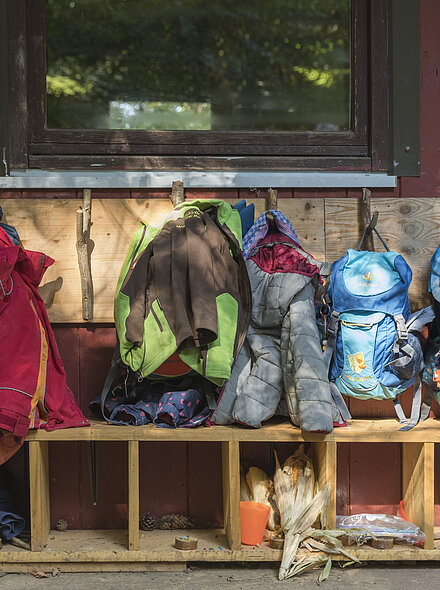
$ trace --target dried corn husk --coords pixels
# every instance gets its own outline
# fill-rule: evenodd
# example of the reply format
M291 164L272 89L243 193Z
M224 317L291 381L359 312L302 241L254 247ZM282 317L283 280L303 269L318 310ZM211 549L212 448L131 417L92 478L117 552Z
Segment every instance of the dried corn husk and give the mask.
M281 580L294 575L291 571L296 555L298 549L303 538L302 535L306 530L308 534L311 525L315 522L323 508L328 501L330 493L330 483L327 483L313 498L310 503L301 509L301 507L296 514L295 519L290 527L285 537L284 551L279 573L279 579ZM298 476L298 485L303 477L305 476Z
M270 507L270 511L267 526L268 529L275 530L280 527L280 514L276 498L273 480L267 476L265 472L259 468L255 467L251 467L246 475L246 481L253 499L253 501L268 505Z
M240 476L240 500L243 501L254 501L253 498L252 494L246 481L246 479L242 468L241 467Z
M330 497L330 483L328 483L315 495L316 486L313 463L304 453L301 445L299 450L285 461L281 468L275 452L276 467L274 482L281 515L281 522L285 530L285 539L283 555L279 573L280 580L293 576L307 569L326 564L326 577L330 568L327 554L343 554L354 561L358 561L347 552L336 538L343 532L325 531L312 528L315 521L326 511ZM298 550L302 545L312 552L316 551L324 552L327 556L306 557L296 560Z

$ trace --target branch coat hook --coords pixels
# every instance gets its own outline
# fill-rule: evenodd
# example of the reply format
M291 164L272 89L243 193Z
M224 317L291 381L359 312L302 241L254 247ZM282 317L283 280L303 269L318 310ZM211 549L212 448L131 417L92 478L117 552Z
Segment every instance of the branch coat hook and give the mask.
M82 207L76 211L76 230L77 240L76 244L81 283L82 299L82 313L84 322L93 320L93 310L94 298L91 265L91 255L94 245L93 241L90 238L92 201L91 194L91 189L84 189Z
M374 243L373 239L372 230L370 227L372 221L370 200L371 196L371 192L368 188L363 188L361 202L361 224L362 222L361 229L364 235L363 244L363 250L374 251Z
M185 198L184 189L184 185L183 181L173 181L172 185L171 198L174 207L175 207L183 202L184 202Z
M266 210L277 210L278 208L278 195L277 190L270 188L268 190L268 194L266 198Z

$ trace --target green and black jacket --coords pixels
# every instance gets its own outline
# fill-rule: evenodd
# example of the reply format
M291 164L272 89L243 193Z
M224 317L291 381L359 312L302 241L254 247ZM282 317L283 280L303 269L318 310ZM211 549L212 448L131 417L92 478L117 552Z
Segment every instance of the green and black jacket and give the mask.
M133 238L119 278L115 298L115 320L122 361L144 377L151 374L176 351L184 363L220 386L229 378L232 365L244 341L250 317L251 301L249 281L241 249L241 224L238 212L225 202L217 200L198 200L183 203L175 208L158 227L142 223Z

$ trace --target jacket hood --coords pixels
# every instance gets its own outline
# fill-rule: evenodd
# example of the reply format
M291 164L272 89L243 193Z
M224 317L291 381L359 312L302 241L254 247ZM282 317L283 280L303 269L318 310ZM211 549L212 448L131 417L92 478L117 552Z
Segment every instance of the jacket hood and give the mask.
M279 328L288 309L292 300L313 280L313 277L299 274L286 272L269 274L263 270L250 258L246 263L250 281L253 301L252 308L251 322L255 327L264 328Z
M320 264L316 261L295 242L284 234L272 233L266 235L253 250L252 255L246 262L251 285L253 299L252 312L252 322L254 326L262 328L274 328L280 326L292 300L312 281L315 285L322 282L320 271Z
M265 238L267 234L274 233L274 230L288 238L300 248L299 240L293 227L288 219L278 210L270 210L264 212L255 222L246 234L243 240L243 253L245 259L249 258L252 254L255 248Z

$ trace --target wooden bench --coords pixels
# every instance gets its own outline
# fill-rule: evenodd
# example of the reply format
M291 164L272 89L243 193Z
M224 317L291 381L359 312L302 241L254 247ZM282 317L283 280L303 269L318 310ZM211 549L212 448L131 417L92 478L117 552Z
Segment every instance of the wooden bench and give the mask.
M431 418L408 433L400 432L397 420L353 420L348 428L337 428L331 435L305 434L287 422L273 421L256 430L236 426L170 430L156 428L151 425L139 427L120 427L94 421L90 428L68 429L48 433L40 430L29 431L28 437L30 478L31 552L7 544L0 553L0 564L3 571L28 571L30 566L46 569L59 565L63 571L145 570L163 566L179 567L190 561L279 561L282 553L265 545L255 548L242 546L240 540L240 443L309 442L315 459L319 487L329 480L333 489L327 515L330 528L336 525L337 455L339 443L361 444L370 443L402 443L402 487L406 513L426 534L425 548L402 545L389 550L374 549L368 546L351 549L361 560L440 560L440 543L434 542L434 443L440 443L440 424ZM199 530L190 532L199 539L197 550L181 551L173 547L176 531L139 531L139 444L145 441L222 443L222 465L224 530ZM128 530L70 530L63 532L50 530L49 456L48 444L55 445L62 441L127 441ZM75 219L81 200L21 200L4 199L1 203L8 223L17 226L25 247L44 252L57 260L45 277L49 316L52 322L82 322L82 297L77 259ZM131 237L140 219L157 222L172 208L171 202L160 199L100 199L93 200L91 238L95 244L91 257L94 292L93 322L112 322L113 295L117 277ZM426 283L430 256L437 246L438 234L435 230L440 226L440 202L435 199L375 199L372 208L380 210L379 229L391 248L402 252L414 271L411 299L414 306L427 304ZM359 238L358 201L354 199L280 199L278 206L291 220L305 249L320 259L335 260L350 247L355 247ZM255 199L258 214L264 209L264 200Z

